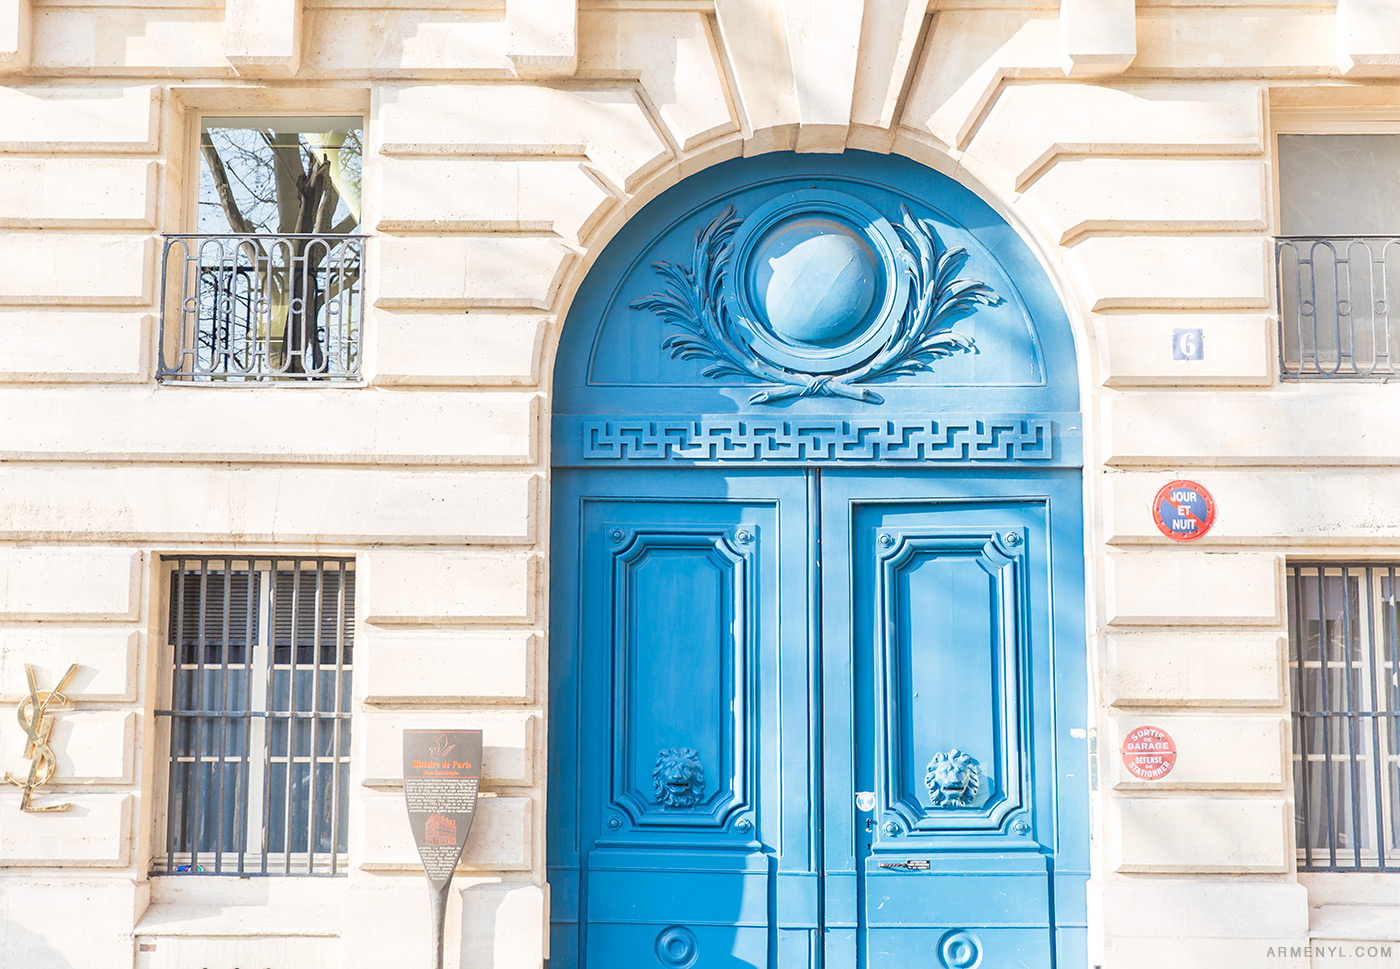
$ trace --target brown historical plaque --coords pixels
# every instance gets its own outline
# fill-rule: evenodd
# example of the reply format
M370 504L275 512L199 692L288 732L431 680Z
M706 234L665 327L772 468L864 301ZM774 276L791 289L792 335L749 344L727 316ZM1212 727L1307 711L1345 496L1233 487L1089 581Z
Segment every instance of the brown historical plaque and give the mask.
M481 775L482 735L481 730L405 730L403 736L404 793L411 828L428 879L433 900L433 930L437 969L442 966L443 924L449 886L475 816Z

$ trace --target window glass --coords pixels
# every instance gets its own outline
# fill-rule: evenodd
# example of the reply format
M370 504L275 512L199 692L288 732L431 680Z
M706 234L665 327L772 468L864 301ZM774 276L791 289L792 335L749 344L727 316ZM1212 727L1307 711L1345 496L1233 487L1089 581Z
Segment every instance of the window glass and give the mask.
M1366 134L1320 135L1286 134L1278 137L1278 187L1280 207L1280 235L1292 236L1400 235L1400 134Z
M359 117L208 117L203 120L200 141L200 178L196 232L203 233L341 234L357 231L360 219L362 123Z

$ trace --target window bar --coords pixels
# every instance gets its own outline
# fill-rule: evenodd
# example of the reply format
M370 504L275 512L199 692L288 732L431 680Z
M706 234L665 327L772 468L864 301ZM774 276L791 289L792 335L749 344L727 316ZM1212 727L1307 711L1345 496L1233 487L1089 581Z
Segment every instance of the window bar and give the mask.
M1310 780L1310 752L1308 736L1309 720L1304 716L1297 716L1295 722L1296 748L1300 756L1298 776L1302 789L1302 806L1304 865L1311 868L1313 864L1312 851L1311 785ZM1291 577L1295 607L1291 619L1293 634L1290 647L1296 658L1295 674L1296 688L1293 706L1301 714L1306 708L1305 675L1305 642L1303 636L1302 604L1304 596L1303 574L1301 569L1295 569Z
M174 710L179 707L181 654L183 637L186 578L182 560L177 560L175 571L177 590L175 627L172 631L174 661L171 665L171 705ZM177 714L172 714L172 728L170 734L170 791L187 790L185 786L178 784L177 779L182 769L177 747L181 721ZM171 871L174 865L176 819L170 816L174 798L168 797L166 811L166 872ZM188 812L182 809L179 821L183 833Z
M298 250L302 243L289 241L286 246L286 289L287 313L284 327L282 372L286 374L296 374L298 365L303 360L301 336L304 302L300 298L300 287ZM293 596L296 596L295 583L300 581L300 562L296 562L293 567L295 572ZM295 629L292 635L295 640Z
M1351 243L1344 243L1339 257L1333 247L1333 283L1332 287L1334 311L1333 315L1338 357L1334 374L1342 371L1344 362L1350 361L1352 372L1359 372L1355 355L1354 321L1351 317L1350 287ZM1348 570L1343 566L1344 589ZM1344 288L1347 293L1347 298L1342 297ZM1343 334L1349 334L1351 338L1346 340ZM1351 679L1348 674L1348 686Z
M1389 681L1388 725L1387 736L1390 742L1390 759L1394 759L1400 750L1400 679L1400 646L1397 642L1400 632L1397 628L1400 615L1397 611L1397 603L1400 599L1400 592L1396 587L1396 570L1392 565L1389 569L1390 593L1385 604L1390 619L1388 640L1390 661L1388 683ZM1392 829L1396 822L1395 813L1397 806L1392 804ZM1388 761L1386 773L1390 774L1392 767Z
M1348 764L1347 775L1352 813L1352 834L1354 867L1359 870L1362 866L1361 843L1360 787L1357 776L1358 762L1358 746L1357 723L1359 715L1353 689L1353 669L1351 652L1353 625L1351 612L1350 581L1352 574L1348 566L1343 565L1340 570L1342 578L1341 587L1343 631L1341 646L1344 662L1344 677L1343 690L1346 706L1345 720L1348 751Z
M1336 839L1336 829L1333 800L1330 730L1330 700L1327 668L1328 664L1328 638L1326 632L1326 598L1325 587L1326 581L1325 568L1319 565L1316 569L1318 580L1318 619L1322 704L1322 714L1320 720L1322 728L1324 787L1328 837L1329 866L1335 868L1337 864Z
M1352 375L1368 375L1376 369L1374 357L1368 366L1362 367L1365 360L1364 336L1359 331L1365 317L1358 312L1353 298L1358 289L1358 282L1363 293L1371 292L1364 277L1369 270L1371 250L1364 241L1351 240L1345 243L1346 258L1345 265L1339 266L1336 299L1338 324L1346 341L1346 357L1350 362ZM1365 256L1358 262L1358 246Z
M201 801L199 794L203 760L205 692L204 675L205 669L204 658L208 589L208 559L200 559L200 602L198 612L198 627L196 631L195 667L195 700L193 704L195 740L192 759L194 776L191 798L194 809L188 813L192 818L193 836L190 843L190 873L199 873L198 857L203 831L203 813L200 809Z
M250 560L246 563L248 570L248 583L246 600L242 682L243 686L244 704L239 772L240 776L240 793L234 830L238 840L238 872L239 876L245 875L248 841L248 823L252 726L252 679L254 671L255 639L255 619L258 606L258 587L256 561Z
M347 365L343 358L344 341L343 322L345 318L342 307L343 286L331 291L331 279L344 279L347 260L348 246L342 243L333 249L326 243L324 258L327 277L323 297L323 303L326 314L326 365L329 370L333 351L339 368L344 369Z
M1385 270L1385 261L1390 257L1393 240L1387 240L1383 245L1379 256L1376 261L1376 267L1373 271L1379 282L1379 295L1372 294L1373 312L1379 311L1378 323L1385 338L1386 354L1386 372L1394 372L1395 368L1391 362L1392 352L1391 342L1392 326L1391 319L1392 315L1391 302L1389 298L1389 277Z
M299 709L297 695L297 661L298 627L300 619L300 597L301 561L293 559L289 632L289 654L287 732L284 833L284 874L291 874L292 838L293 780L296 743L296 731Z
M225 326L228 335L227 372L238 375L245 375L248 371L247 343L251 318L251 298L256 286L256 281L247 262L245 248L241 245L233 248L234 261L232 274L225 283L231 312Z
M311 275L311 262L308 256L309 245L307 240L296 245L293 258L296 266L294 277L297 283L297 299L301 308L298 317L299 330L298 351L300 373L313 374L319 371L316 361L314 337L315 330L313 293L315 285Z
M1344 314L1340 312L1339 300L1342 271L1347 262L1344 245L1343 252L1340 256L1336 246L1330 243L1327 245L1331 258L1331 283L1330 290L1332 298L1331 327L1337 350L1337 358L1330 374L1334 376L1339 375L1348 356L1343 339L1342 318ZM1315 300L1314 313L1316 314L1318 306Z
M1384 319L1376 313L1377 300L1383 299L1384 279L1384 259L1386 244L1382 244L1379 255L1371 249L1369 243L1363 242L1368 256L1367 265L1367 286L1366 291L1370 298L1369 314L1371 319L1372 345L1374 353L1372 371L1386 372L1390 370L1388 329L1384 326Z
M1380 709L1376 686L1377 669L1375 644L1379 641L1376 631L1376 625L1380 620L1380 610L1376 608L1376 583L1372 566L1365 567L1366 587L1366 600L1370 608L1365 609L1362 614L1368 618L1367 628L1370 635L1365 643L1366 666L1369 672L1372 748L1374 787L1377 864L1379 869L1385 869L1384 806L1382 796L1382 751L1380 731Z
M275 731L276 720L271 711L274 704L276 643L277 627L277 601L279 560L274 558L269 561L268 628L264 641L270 643L266 666L266 687L263 717L265 732L263 747L263 799L261 825L262 851L260 864L261 874L267 874L270 849L271 767L272 735Z
M339 808L342 760L343 756L341 723L343 687L347 574L345 561L340 561L339 566L339 579L336 624L336 670L334 682L334 710L336 715L332 723L332 742L335 755L332 770L331 793L331 875L338 873L340 819Z
M252 277L249 314L252 328L249 340L249 375L275 373L271 365L272 357L271 343L272 337L272 278L273 268L270 254L265 250L262 242L255 239L249 241L252 264ZM259 335L259 321L265 323Z
M180 334L182 353L188 358L191 375L200 369L199 351L200 313L203 260L202 246L186 247L190 264L190 277L187 283L194 287L195 298L183 295L185 306L185 316L189 329ZM191 292L186 289L185 294Z
M319 271L313 257L318 244L316 240L309 240L302 245L299 257L301 264L302 334L301 343L303 359L303 370L309 373L321 374L326 362L324 353L317 354L321 347L321 337L318 322L317 292Z
M1300 259L1299 264L1300 268L1298 280L1300 316L1309 316L1312 331L1311 354L1302 352L1301 339L1303 322L1300 317L1300 363L1305 362L1310 355L1313 368L1321 370L1318 354L1319 340L1316 298L1316 277L1315 258L1316 244L1308 246L1308 256L1306 261ZM1309 287L1312 297L1310 303L1313 309L1310 313L1304 308L1310 304L1303 299L1303 279L1302 268L1305 264L1307 268Z
M308 783L308 817L307 821L308 839L308 873L315 873L316 836L318 832L319 812L317 808L317 776L319 731L321 719L320 690L321 660L320 652L324 573L324 560L319 558L316 562L316 582L313 615L314 622L312 636L313 659L312 702L313 717L311 721L310 756Z
M230 652L229 646L230 615L232 603L231 595L234 576L233 563L226 561L223 576L223 608L221 618L221 702L218 720L219 730L219 748L215 766L218 776L217 825L214 868L216 874L222 874L222 857L224 848L225 768L228 746L228 693Z
M169 297L170 262L176 241L167 238L164 244L160 266L160 296L159 305L161 314L159 331L158 352L158 371L165 369L167 359L168 335L165 326L165 319L169 305L168 301ZM181 309L183 314L183 296L188 288L182 285L182 304ZM183 325L180 330L183 337ZM185 277L181 275L182 284Z

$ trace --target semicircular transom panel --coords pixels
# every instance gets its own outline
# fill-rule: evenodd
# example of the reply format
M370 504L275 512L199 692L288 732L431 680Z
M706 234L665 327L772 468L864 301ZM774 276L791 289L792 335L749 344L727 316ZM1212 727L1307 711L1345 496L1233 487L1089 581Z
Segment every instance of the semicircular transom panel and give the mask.
M646 206L605 249L580 289L563 332L555 378L555 463L598 467L625 461L656 463L858 463L896 459L918 464L1031 461L1046 465L1080 463L1077 375L1071 329L1043 269L1005 220L959 182L902 157L849 152L833 156L778 153L728 162L683 181Z

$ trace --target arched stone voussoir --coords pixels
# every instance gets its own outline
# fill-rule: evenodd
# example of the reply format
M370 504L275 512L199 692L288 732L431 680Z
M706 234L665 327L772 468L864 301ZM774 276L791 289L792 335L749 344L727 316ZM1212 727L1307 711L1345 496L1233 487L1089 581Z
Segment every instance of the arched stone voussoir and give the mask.
M651 12L604 10L585 10L580 13L580 55L577 78L629 78L637 82L656 123L679 151L690 151L730 132L737 132L740 126L727 95L724 71L716 44L704 16L696 11L667 11Z

